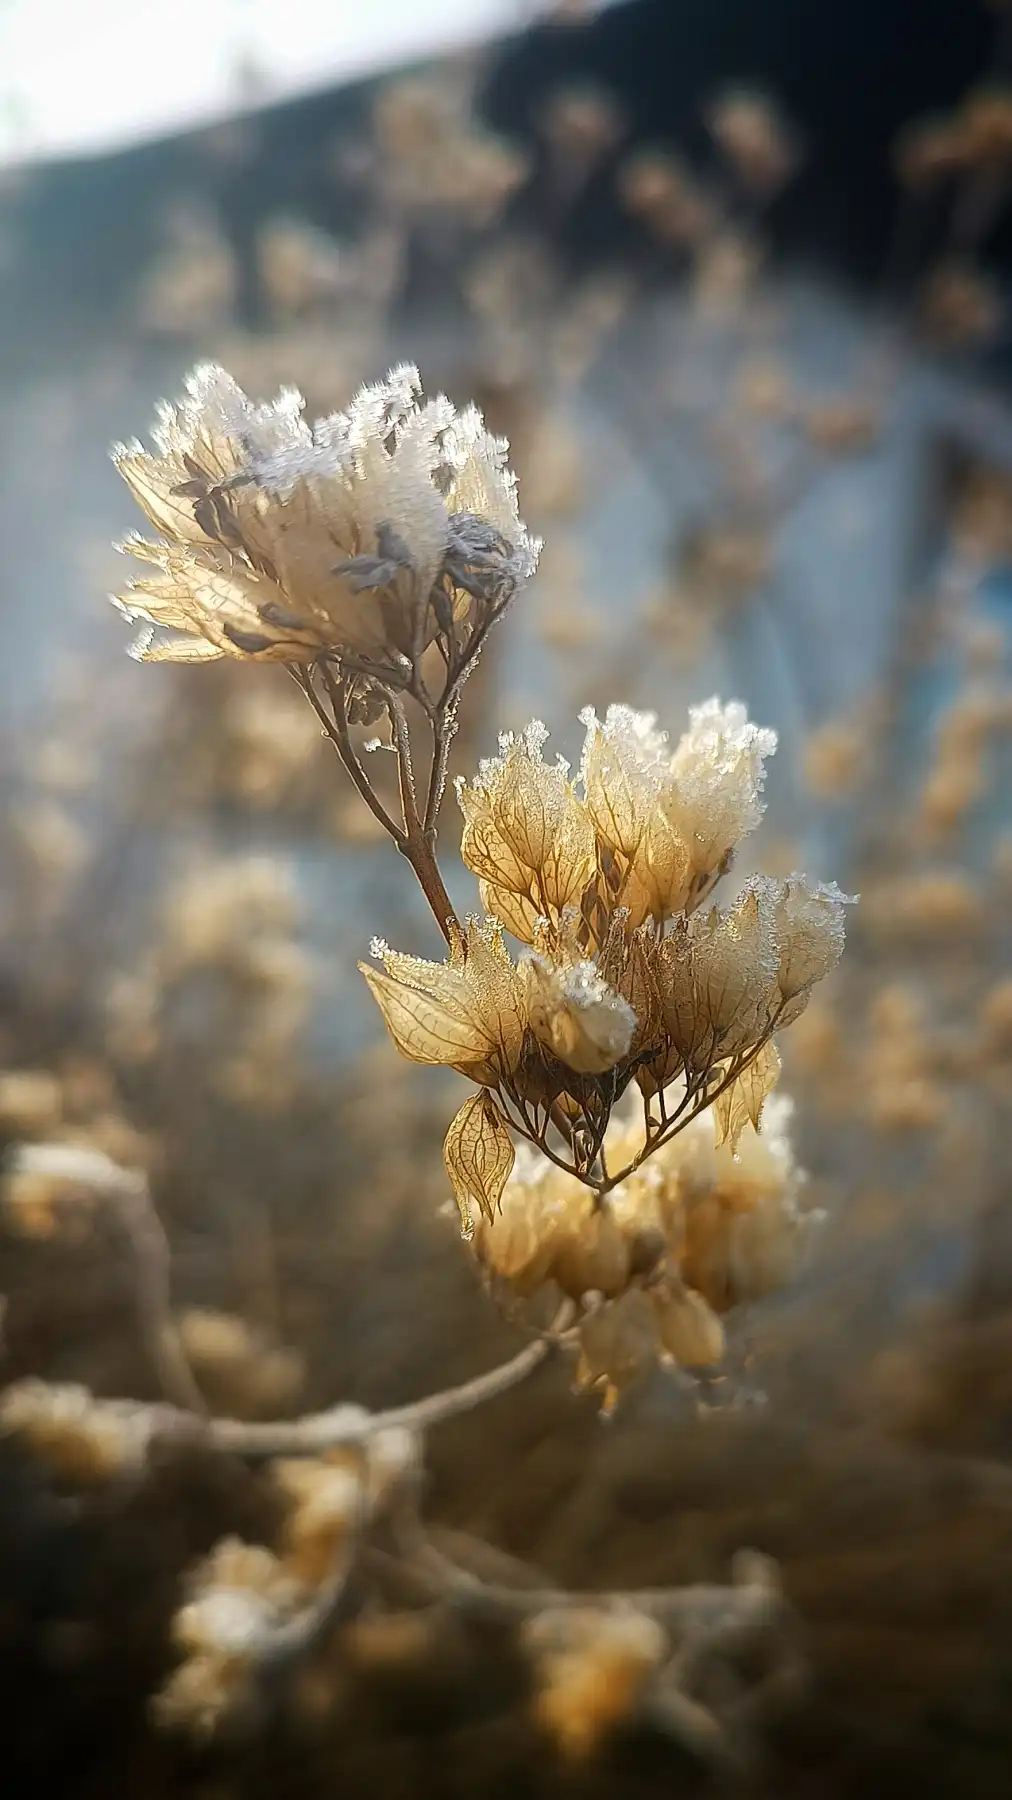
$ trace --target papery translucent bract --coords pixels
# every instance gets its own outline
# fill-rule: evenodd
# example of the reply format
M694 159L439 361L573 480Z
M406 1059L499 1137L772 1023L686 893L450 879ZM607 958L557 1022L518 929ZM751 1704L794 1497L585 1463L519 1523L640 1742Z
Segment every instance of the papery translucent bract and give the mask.
M483 1215L491 1221L494 1217L513 1166L515 1150L503 1116L488 1092L482 1091L465 1101L448 1128L443 1148L444 1159L461 1214L462 1232L465 1238L473 1237L474 1223L471 1202L476 1202Z

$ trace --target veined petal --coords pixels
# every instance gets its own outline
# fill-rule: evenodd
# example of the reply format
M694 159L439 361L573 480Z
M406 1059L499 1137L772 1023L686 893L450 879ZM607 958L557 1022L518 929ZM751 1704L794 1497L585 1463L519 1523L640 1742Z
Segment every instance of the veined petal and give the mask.
M361 962L359 966L382 1013L384 1021L397 1048L408 1059L422 1064L451 1066L480 1062L488 1055L490 1046L484 1033L471 1019L461 1014L454 995L446 1001L434 992L407 986L391 976Z

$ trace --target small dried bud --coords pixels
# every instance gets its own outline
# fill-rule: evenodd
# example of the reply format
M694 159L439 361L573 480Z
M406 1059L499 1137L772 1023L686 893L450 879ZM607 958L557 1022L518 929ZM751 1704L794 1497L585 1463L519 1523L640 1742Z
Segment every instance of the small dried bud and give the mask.
M762 793L765 776L765 759L776 751L776 732L750 724L743 706L736 701L724 706L715 698L690 710L690 727L678 743L671 761L671 786L664 789L662 804L667 818L689 850L692 867L699 876L708 877L721 869L737 844L759 824L763 811Z
M798 153L789 131L770 101L762 95L745 92L731 92L721 96L708 110L708 122L711 133L741 180L761 195L770 196L785 184L797 167Z
M781 1025L789 1024L803 1010L813 986L834 968L842 955L845 939L844 906L857 904L857 897L845 895L836 884L810 883L806 876L794 874L784 883L777 902L775 927L779 949L779 966L776 979L783 1010L780 1015Z
M474 782L457 781L457 793L465 821L461 845L462 859L480 879L483 902L523 941L533 942L536 920L541 916L559 917L565 908L578 906L595 870L595 840L591 821L568 781L568 766L560 757L554 766L545 764L541 755L548 731L534 720L519 739L507 733L500 740L500 757L482 762Z
M641 1288L630 1288L587 1315L581 1322L579 1334L581 1350L576 1379L580 1388L602 1390L605 1411L611 1411L623 1392L655 1365L658 1351L658 1329L654 1310Z
M632 1007L603 980L594 962L584 961L568 966L554 965L537 955L523 965L529 1025L539 1041L568 1067L584 1075L600 1075L613 1068L626 1057L631 1046L637 1022Z
M42 1070L8 1070L0 1072L0 1131L6 1136L31 1138L40 1136L52 1129L58 1121L62 1110L62 1095L59 1080L50 1072Z
M148 1436L143 1410L97 1400L86 1388L74 1384L56 1385L28 1378L7 1388L0 1396L0 1434L14 1433L24 1438L56 1475L74 1488L86 1488L112 1480L141 1466Z

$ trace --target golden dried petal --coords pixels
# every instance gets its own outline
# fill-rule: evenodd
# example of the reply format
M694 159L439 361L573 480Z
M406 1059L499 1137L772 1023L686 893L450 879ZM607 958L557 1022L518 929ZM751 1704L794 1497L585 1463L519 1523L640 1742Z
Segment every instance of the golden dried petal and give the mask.
M716 1145L727 1143L735 1150L746 1124L750 1123L755 1130L759 1129L764 1103L777 1084L781 1069L779 1052L772 1041L767 1041L737 1079L715 1101L713 1107L717 1128Z
M471 1202L476 1201L483 1215L492 1222L515 1161L515 1149L504 1119L490 1094L483 1090L465 1100L448 1129L443 1146L444 1159L461 1215L462 1233L468 1239L474 1234L474 1224Z
M782 885L777 903L776 925L779 948L778 986L783 1000L788 1003L805 994L835 966L843 951L845 937L844 906L856 903L834 884L811 883L804 875L792 874Z
M656 804L668 761L667 737L656 729L656 717L651 713L637 713L624 706L610 706L602 723L590 707L579 715L587 730L580 768L587 808L599 837L608 848L630 858L636 858Z
M205 541L205 535L195 520L192 501L171 491L187 480L187 473L178 457L155 457L139 449L121 447L114 452L113 459L116 468L127 484L133 497L155 529L168 538L197 544Z
M494 917L521 942L533 946L536 936L536 926L541 914L541 908L529 899L486 880L480 880L479 887L482 903L487 913Z
M152 635L150 639L142 637L131 648L131 654L137 661L146 663L167 662L206 662L223 659L228 656L238 657L242 654L238 649L226 650L199 635L185 636L181 635L160 639Z
M486 1035L467 1015L453 986L446 984L444 999L439 993L440 977L454 973L437 964L429 965L434 973L429 990L409 986L392 976L365 964L359 964L360 968L381 1011L388 1030L399 1052L410 1060L424 1064L453 1066L479 1063L488 1055L490 1047Z

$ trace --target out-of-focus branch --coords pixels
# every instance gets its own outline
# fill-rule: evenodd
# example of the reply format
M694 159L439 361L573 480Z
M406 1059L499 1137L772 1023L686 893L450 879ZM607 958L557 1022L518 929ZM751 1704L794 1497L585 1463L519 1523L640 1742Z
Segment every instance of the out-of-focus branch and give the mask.
M523 1382L545 1362L558 1341L547 1336L530 1342L510 1361L461 1385L405 1405L372 1414L348 1402L293 1421L251 1422L220 1419L208 1421L202 1432L216 1449L253 1458L314 1455L338 1446L360 1443L391 1426L419 1431L477 1408Z
M171 1254L165 1231L153 1202L147 1177L141 1170L125 1169L99 1152L57 1143L21 1145L15 1153L15 1166L22 1171L65 1181L73 1188L86 1188L112 1207L129 1241L134 1261L136 1307L140 1327L165 1398L174 1406L205 1417L208 1408L192 1374L173 1315L171 1299Z

